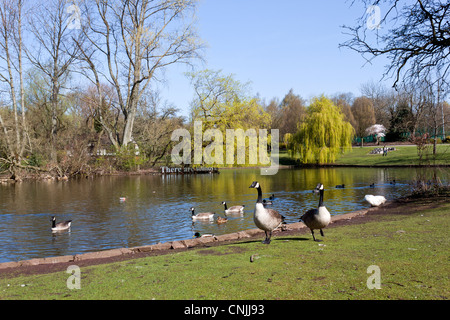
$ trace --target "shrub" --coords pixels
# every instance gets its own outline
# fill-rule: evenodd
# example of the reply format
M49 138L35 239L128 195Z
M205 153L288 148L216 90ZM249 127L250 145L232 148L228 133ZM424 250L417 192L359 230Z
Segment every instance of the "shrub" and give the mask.
M133 146L129 146L128 148L123 149L116 153L116 164L118 168L127 171L139 170L140 166L146 162L146 159L144 155L136 155L136 151Z
M435 178L426 181L422 179L413 180L411 183L411 187L412 191L411 196L414 197L433 197L441 195L444 196L448 196L450 192L450 186L443 184L439 178Z
M436 143L438 144L442 144L442 139L441 138L437 138ZM434 144L434 138L431 138L430 141L431 144Z

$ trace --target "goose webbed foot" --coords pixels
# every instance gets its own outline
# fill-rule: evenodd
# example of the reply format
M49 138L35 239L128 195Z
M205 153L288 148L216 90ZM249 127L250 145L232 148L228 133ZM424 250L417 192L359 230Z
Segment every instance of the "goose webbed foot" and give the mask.
M270 244L271 240L271 236L272 234L270 231L269 233L266 231L265 230L266 237L264 241L261 242L264 244Z

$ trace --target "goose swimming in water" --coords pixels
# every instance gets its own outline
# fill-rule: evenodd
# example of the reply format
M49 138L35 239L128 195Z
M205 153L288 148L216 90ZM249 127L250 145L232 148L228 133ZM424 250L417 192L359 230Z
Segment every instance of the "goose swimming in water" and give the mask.
M226 203L224 200L222 203L224 206L224 210L225 214L239 214L244 212L245 205L239 205L233 206L229 208L228 208Z
M56 217L54 216L51 218L52 224L51 230L54 231L62 231L67 230L70 228L72 220L68 220L63 222L56 223Z
M319 183L313 191L320 194L319 204L318 208L308 210L305 214L300 217L300 221L302 221L311 231L314 241L317 241L314 234L314 229L319 229L322 236L324 236L323 232L323 228L327 227L331 220L331 217L329 212L323 203L324 188L323 184Z
M285 217L280 214L275 210L265 208L263 204L262 197L262 193L260 184L255 180L249 188L255 188L258 192L258 196L257 201L255 206L254 217L254 222L257 227L265 231L266 238L262 243L266 244L270 244L273 230L274 230L283 224Z
M190 209L192 214L192 218L194 221L197 220L211 220L211 222L214 218L215 213L213 212L208 212L195 214L195 208L193 207Z

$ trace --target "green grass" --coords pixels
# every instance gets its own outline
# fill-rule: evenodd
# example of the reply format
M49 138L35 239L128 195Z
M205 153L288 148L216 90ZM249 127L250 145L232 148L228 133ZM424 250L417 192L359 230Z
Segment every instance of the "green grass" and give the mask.
M450 145L447 144L437 145L437 154L433 157L431 149L429 154L423 157L422 163L419 159L416 146L397 146L395 151L388 152L388 156L384 157L380 154L374 155L368 153L376 147L354 147L352 151L344 154L336 162L336 164L343 165L357 165L380 166L403 165L420 165L418 164L427 165L435 165L450 164Z
M234 244L203 248L103 265L81 268L81 289L68 290L66 283L69 276L65 271L49 274L0 279L0 299L446 299L450 298L448 261L449 249L449 218L450 204L446 204L437 209L429 209L407 215L378 216L373 220L364 224L326 228L324 242L312 242L310 234L294 236L277 235L270 245L264 245L259 241L246 241ZM371 265L378 265L381 271L381 289L368 289L366 284L369 276L366 269ZM255 255L254 263L250 262L250 255Z

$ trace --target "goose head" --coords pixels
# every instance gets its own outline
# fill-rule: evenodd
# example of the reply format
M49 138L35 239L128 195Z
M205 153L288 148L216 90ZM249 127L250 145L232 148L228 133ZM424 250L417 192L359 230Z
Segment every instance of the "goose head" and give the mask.
M254 181L249 188L254 188L258 189L260 186L258 182L256 181Z
M322 190L324 190L324 187L322 183L318 183L315 189L313 189L314 194L315 193L318 193Z

